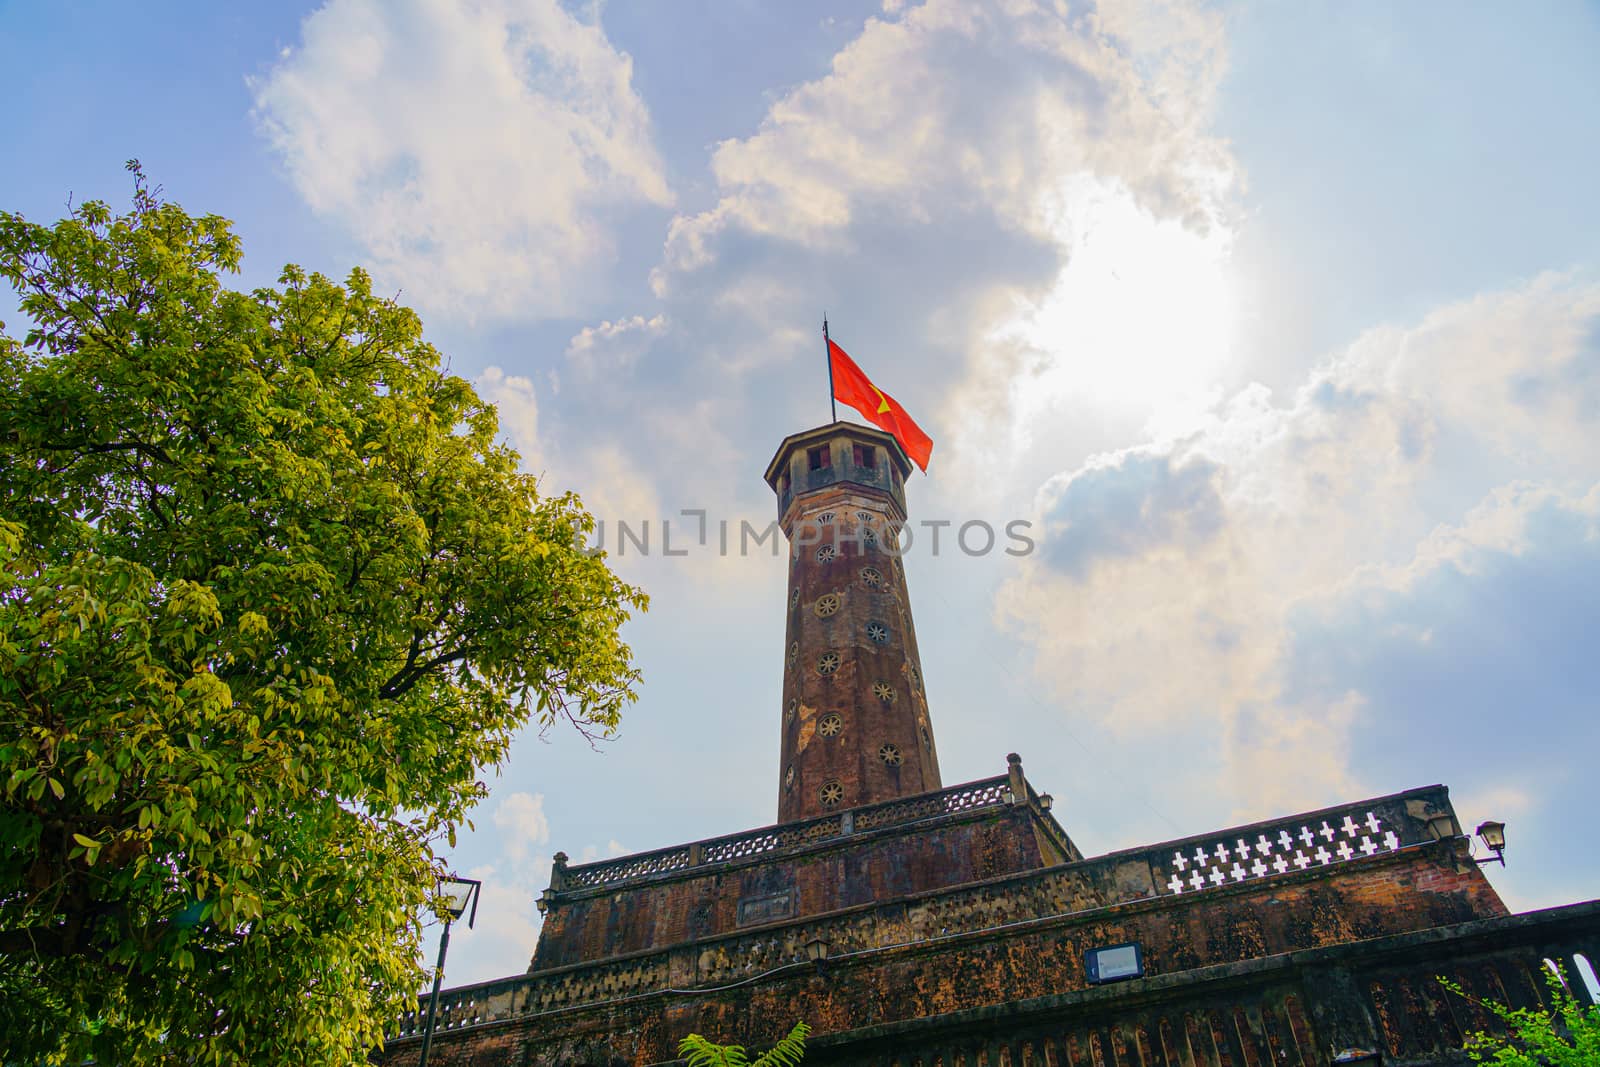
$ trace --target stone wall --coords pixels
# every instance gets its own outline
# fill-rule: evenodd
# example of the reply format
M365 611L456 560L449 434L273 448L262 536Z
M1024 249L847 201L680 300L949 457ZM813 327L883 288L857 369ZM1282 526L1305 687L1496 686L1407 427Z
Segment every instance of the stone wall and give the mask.
M551 969L446 994L436 1046L437 1064L650 1063L671 1060L678 1038L691 1031L757 1042L771 1039L798 1016L817 1027L819 1055L846 1037L971 1013L1009 1013L1025 999L1102 996L1088 985L1082 958L1094 946L1139 941L1149 975L1139 988L1175 989L1217 977L1216 968L1249 968L1267 960L1486 922L1513 921L1475 863L1461 858L1459 837L1432 840L1426 829L1428 817L1449 812L1447 795L1435 788L1040 870L1011 873L941 890L885 898L823 914L689 942L672 949ZM1229 1007L1261 1030L1297 1025L1286 1000L1270 998ZM1329 851L1323 825L1344 835L1340 845L1372 834L1368 815L1394 836L1394 846ZM1172 888L1172 874L1189 870L1202 847L1208 856L1202 871L1225 862L1226 878ZM805 945L815 938L829 943L826 976L805 961ZM1291 857L1303 854L1302 830L1315 836L1325 857L1300 866ZM1266 873L1232 873L1242 839L1250 862L1261 859ZM1165 1018L1167 1026L1212 1025L1205 1014ZM407 1063L415 1042L396 1041L389 1062ZM401 1024L402 1039L417 1033L414 1015Z
M912 798L591 865L558 869L531 970L542 970L648 951L738 931L1040 867L1080 855L1029 788L1018 772Z
M1419 865L1449 861L1442 846L1423 846L1398 856L1358 863L1335 880L1360 884L1317 888L1313 876L1290 876L1296 887L1231 887L1206 902L1149 901L1126 904L1088 915L1058 917L832 956L823 972L804 962L708 987L588 996L567 1007L518 1007L519 989L482 990L480 1015L469 1025L450 1018L435 1039L433 1062L441 1067L506 1067L535 1064L647 1064L672 1061L677 1040L690 1031L759 1045L775 1038L800 1016L817 1028L811 1063L1000 1063L995 1049L1009 1049L1010 1062L1123 1064L1174 1063L1327 1063L1337 1049L1381 1041L1402 1052L1448 1044L1482 1021L1464 1004L1442 1012L1444 996L1433 976L1451 974L1472 991L1520 1004L1539 993L1532 973L1541 959L1600 950L1600 905L1590 904L1533 916L1501 916L1395 933L1342 942L1343 933L1309 924L1260 925L1256 918L1276 900L1285 909L1350 895L1378 897L1386 880L1404 907L1420 889ZM1086 948L1125 940L1144 944L1148 977L1114 986L1090 987L1081 964ZM1468 872L1456 876L1457 907L1468 911L1480 880ZM1097 1042L1103 1052L1117 1045L1145 1050L1137 1057L1086 1059ZM413 1064L415 1041L395 1042L385 1063ZM1194 1059L1163 1059L1151 1049L1189 1047ZM499 995L510 1010L490 1019L489 1002ZM1277 1047L1292 1049L1292 1058L1273 1059ZM1174 908L1192 913L1175 921Z

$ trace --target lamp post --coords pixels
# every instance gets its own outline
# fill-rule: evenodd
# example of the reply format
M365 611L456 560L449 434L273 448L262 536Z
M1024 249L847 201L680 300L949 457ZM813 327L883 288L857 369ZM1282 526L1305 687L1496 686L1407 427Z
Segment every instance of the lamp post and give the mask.
M466 914L469 929L473 927L481 881L448 877L438 881L438 892L445 900L445 907L448 915L442 932L438 960L424 1028L418 1067L427 1067L438 1001L449 940L451 923Z

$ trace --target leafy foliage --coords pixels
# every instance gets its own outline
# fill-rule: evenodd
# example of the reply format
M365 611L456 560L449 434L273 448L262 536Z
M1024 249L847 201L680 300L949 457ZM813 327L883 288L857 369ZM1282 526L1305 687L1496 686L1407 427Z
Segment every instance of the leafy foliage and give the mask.
M275 286L244 294L223 287L242 250L226 219L191 216L157 197L134 164L135 195L128 215L89 201L49 228L0 214L0 267L33 324L23 341L0 336L0 841L0 1061L357 1064L422 985L416 948L438 861L433 852L484 794L479 769L501 760L518 728L567 721L590 737L611 733L638 677L618 628L646 600L580 545L593 522L574 495L543 496L497 437L497 415L464 380L445 373L414 312L373 295L367 275L353 270L343 287L290 265Z
M697 1034L690 1034L679 1043L679 1055L685 1057L690 1067L795 1067L803 1060L806 1038L810 1032L809 1025L799 1020L788 1034L772 1048L752 1061L743 1046L716 1044Z
M1476 1033L1467 1038L1465 1049L1475 1063L1498 1065L1502 1067L1589 1067L1600 1062L1600 1006L1580 1004L1556 974L1547 971L1545 976L1550 992L1550 1009L1517 1009L1471 996L1454 983L1442 978L1440 982L1451 992L1483 1007L1502 1023L1506 1032L1502 1034ZM1568 975L1570 981L1582 981L1581 977Z

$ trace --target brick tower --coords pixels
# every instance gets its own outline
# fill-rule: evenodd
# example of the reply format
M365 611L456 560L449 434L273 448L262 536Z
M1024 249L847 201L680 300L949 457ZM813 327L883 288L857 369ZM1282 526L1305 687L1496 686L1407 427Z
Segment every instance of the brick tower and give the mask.
M913 467L893 436L853 424L836 422L785 438L764 474L777 496L780 524L790 544L778 819L787 822L942 788L903 569L895 547L895 532L906 519L904 481Z

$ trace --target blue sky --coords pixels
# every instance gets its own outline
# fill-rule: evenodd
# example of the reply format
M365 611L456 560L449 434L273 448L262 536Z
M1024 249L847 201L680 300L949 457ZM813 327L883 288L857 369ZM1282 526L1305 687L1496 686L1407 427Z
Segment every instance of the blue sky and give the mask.
M136 155L174 201L235 219L247 250L241 286L270 282L285 261L338 275L359 263L419 311L454 368L500 404L505 432L552 488L576 487L599 517L655 525L685 509L764 524L773 508L760 474L781 437L826 417L819 320L935 437L933 467L908 487L913 519L1032 521L1040 549L1026 558L914 547L906 563L946 783L999 773L1013 750L1081 846L1094 853L1443 780L1466 823L1507 821L1509 867L1490 876L1516 909L1592 897L1600 872L1592 840L1600 570L1600 216L1591 190L1600 159L1600 16L1593 4L951 3L659 5L332 0L324 6L0 4L0 59L13 105L0 116L0 207L51 219L71 197L127 200L122 160ZM628 629L646 680L619 738L595 752L561 732L519 740L454 862L488 882L479 929L453 940L452 985L524 969L553 851L596 857L760 826L775 817L784 564L695 548L688 557L626 556L615 565L652 594L652 610Z

